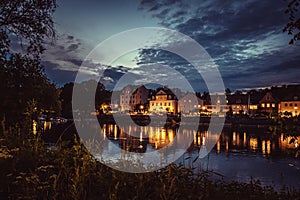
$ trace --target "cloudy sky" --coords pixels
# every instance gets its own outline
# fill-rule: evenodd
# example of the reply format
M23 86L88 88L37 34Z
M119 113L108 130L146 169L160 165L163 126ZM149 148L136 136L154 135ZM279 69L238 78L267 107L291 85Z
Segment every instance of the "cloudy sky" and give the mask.
M137 1L129 0L117 0L113 1L95 0L88 1L72 0L58 1L58 7L54 17L57 31L57 40L53 45L49 46L43 57L43 63L47 74L58 86L68 82L74 81L78 70L82 63L93 49L107 39L121 32L140 27L158 27L167 28L178 31L190 37L199 43L208 53L218 68L223 79L226 88L236 89L247 88L254 88L293 83L300 83L299 75L300 71L300 44L292 45L288 44L291 37L281 31L289 17L283 13L287 4L285 0L265 1L254 0L248 1L191 0L187 1L165 0L156 1L148 0ZM108 63L101 54L98 60L84 68L86 74L97 74L100 68L105 70L101 79L110 89L125 73L138 74L144 73L138 68L145 64L150 66L157 63L171 67L186 77L195 90L203 91L205 87L202 79L189 62L176 54L154 48L157 43L164 43L164 38L158 34L152 43L146 48L129 52ZM145 76L149 78L163 76L161 73ZM179 41L171 40L167 45L175 45ZM119 42L119 46L117 45L112 48L119 48L127 42ZM170 79L175 79L170 75L162 74ZM106 54L113 54L113 51L107 51ZM147 81L144 76L142 81Z

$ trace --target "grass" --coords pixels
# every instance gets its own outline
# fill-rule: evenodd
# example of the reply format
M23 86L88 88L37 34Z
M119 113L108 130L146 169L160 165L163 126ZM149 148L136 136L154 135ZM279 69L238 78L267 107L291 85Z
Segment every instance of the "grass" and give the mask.
M20 128L11 128L7 130L2 126L0 137L0 197L7 199L157 199L270 199L300 199L300 190L284 188L279 192L275 191L273 187L269 186L262 186L259 181L252 181L248 183L217 181L210 180L208 173L193 174L192 170L179 165L172 164L158 171L140 174L132 174L114 170L100 163L94 159L75 138L75 144L71 146L66 143L60 143L56 149L50 149L45 146L40 136L31 134L30 130L21 132Z

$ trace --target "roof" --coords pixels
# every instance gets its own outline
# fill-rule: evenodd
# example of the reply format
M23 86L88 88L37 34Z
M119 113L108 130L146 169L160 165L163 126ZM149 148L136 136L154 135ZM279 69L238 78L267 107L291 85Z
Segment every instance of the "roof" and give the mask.
M250 96L243 94L234 94L232 95L228 95L227 98L228 104L231 105L235 104L246 105L248 104L248 97Z
M283 97L281 101L300 101L300 94L297 94L293 93L295 94L290 94L284 97Z

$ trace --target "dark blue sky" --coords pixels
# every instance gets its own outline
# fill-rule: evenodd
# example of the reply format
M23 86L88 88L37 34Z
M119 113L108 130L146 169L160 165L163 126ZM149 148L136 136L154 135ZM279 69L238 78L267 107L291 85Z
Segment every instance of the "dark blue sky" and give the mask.
M300 45L289 45L290 36L282 32L282 30L289 17L283 13L287 4L285 0L268 1L261 1L257 0L245 1L194 0L188 1L163 0L157 1L148 0L138 1L127 0L109 1L90 1L66 0L57 2L59 6L55 14L55 21L58 34L55 44L49 46L43 58L44 69L52 81L60 85L74 80L76 73L82 62L92 49L104 40L115 34L133 28L158 26L173 29L190 36L203 46L217 64L224 81L225 86L233 89L254 88L293 83L300 83L299 75L300 69ZM105 74L108 86L114 85L117 81L126 71L135 67L142 63L164 63L176 69L188 77L193 87L198 90L204 90L199 80L187 62L176 56L166 52L149 53L152 50L139 50L123 56L114 62ZM87 72L95 73L94 64ZM104 65L109 64L104 62L98 64Z

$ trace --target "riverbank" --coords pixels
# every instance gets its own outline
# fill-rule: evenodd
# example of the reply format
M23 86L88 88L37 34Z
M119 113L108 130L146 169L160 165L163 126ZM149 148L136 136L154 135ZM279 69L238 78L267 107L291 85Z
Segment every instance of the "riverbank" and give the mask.
M260 119L260 118L238 117L225 117L224 126L225 127L244 127L244 126L261 128L266 127L268 127L275 124L274 120L268 118L264 118ZM121 120L129 117L138 125L144 126L151 123L151 121L158 122L162 124L173 124L180 123L182 117L174 116L160 116L150 115L152 116L146 115L117 115L120 121ZM207 126L210 124L211 118L212 117L206 116L184 116L185 120L183 121L199 122L199 125L203 126ZM97 116L98 120L101 124L109 123L110 124L115 124L115 121L113 115L100 115L102 116Z
M114 170L102 164L93 158L86 150L78 140L73 141L75 142L71 147L62 143L54 149L50 149L44 145L38 135L34 136L30 133L21 133L16 130L9 130L0 135L0 164L1 168L0 173L1 178L0 183L0 196L10 199L93 199L273 199L299 199L300 191L297 189L283 187L280 192L275 191L272 186L262 186L259 181L252 180L247 183L243 183L235 181L211 180L212 172L203 172L195 175L192 170L181 165L172 164L158 171L140 174L132 174Z

